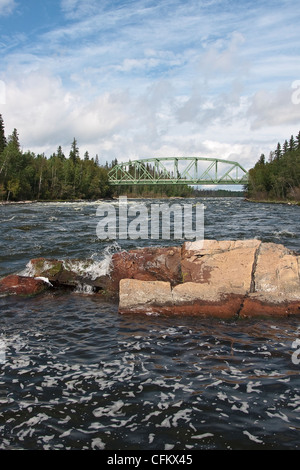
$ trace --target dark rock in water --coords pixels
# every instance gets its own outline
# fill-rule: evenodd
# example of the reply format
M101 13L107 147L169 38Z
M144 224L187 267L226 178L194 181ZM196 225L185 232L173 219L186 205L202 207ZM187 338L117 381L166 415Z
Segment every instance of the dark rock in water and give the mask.
M92 291L106 293L109 288L108 266L100 262L99 263L89 259L85 260L78 260L74 259L66 260L57 260L40 258L38 259L32 259L27 266L27 272L34 277L43 277L48 279L52 285L58 288L67 288L76 289L84 287L90 287Z
M6 277L0 281L0 294L11 295L15 295L25 297L34 296L42 293L49 289L50 284L41 279L37 279L29 277L16 275L11 275Z

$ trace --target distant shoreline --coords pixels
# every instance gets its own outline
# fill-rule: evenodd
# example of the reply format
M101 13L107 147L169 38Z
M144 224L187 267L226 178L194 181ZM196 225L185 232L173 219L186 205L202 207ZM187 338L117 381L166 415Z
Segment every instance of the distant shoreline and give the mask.
M292 201L286 200L288 201L278 200L258 200L249 198L245 198L246 203L247 202L254 203L275 204L282 204L287 205L300 206L300 202L298 201Z
M39 204L56 203L80 203L84 202L89 203L94 203L102 201L106 201L110 200L112 201L120 199L117 195L113 197L109 197L101 199L90 200L86 199L72 199L62 200L58 199L50 200L41 200L9 201L0 201L0 206L23 205L27 205L41 203ZM199 195L183 197L179 196L154 196L150 197L142 196L133 196L129 195L131 196L126 196L128 200L133 199L133 200L138 199L166 199L170 200L191 199L200 199L213 198L215 197L220 199L227 198L237 199L238 198L242 198L242 196L201 196Z
M82 199L74 200L36 200L14 201L0 201L0 206L24 205L28 205L40 203L42 204L53 203L80 203L84 202L89 203L95 203L99 201L112 200L118 199L118 197L114 197L110 198L107 198L91 200ZM244 202L267 204L282 204L287 205L300 206L300 202L298 201L269 200L259 200L248 198L244 198ZM215 196L198 196L180 197L151 197L148 199L171 199L169 200L178 199L204 199L209 198ZM134 197L132 196L128 196L128 199L147 199L147 197L139 196ZM237 198L237 196L226 196L229 198ZM219 196L220 199L224 198Z

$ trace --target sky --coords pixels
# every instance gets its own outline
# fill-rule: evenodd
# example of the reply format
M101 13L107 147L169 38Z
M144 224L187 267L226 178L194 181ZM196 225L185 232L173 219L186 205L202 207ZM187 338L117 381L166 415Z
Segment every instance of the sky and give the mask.
M0 0L0 109L8 136L16 127L24 151L29 150L49 156L61 145L67 156L73 139L77 140L81 158L87 150L91 157L98 155L101 164L114 159L121 161L152 157L196 156L236 160L247 169L253 167L261 154L268 156L278 143L297 135L300 129L300 0L160 0Z

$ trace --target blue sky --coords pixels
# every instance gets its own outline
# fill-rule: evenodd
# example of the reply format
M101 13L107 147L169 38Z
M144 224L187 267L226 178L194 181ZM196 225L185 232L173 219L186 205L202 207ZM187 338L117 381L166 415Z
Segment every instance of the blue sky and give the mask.
M300 4L298 0L265 1L209 0L165 0L158 2L150 0L0 0L0 78L1 82L0 107L8 135L16 126L24 150L43 152L48 156L61 145L68 154L72 140L76 137L82 156L87 149L92 157L98 154L102 162L116 158L123 160L154 156L185 156L192 155L236 159L247 168L253 166L262 152L268 155L278 142L297 134L300 129L300 104L293 101L293 83L300 79Z

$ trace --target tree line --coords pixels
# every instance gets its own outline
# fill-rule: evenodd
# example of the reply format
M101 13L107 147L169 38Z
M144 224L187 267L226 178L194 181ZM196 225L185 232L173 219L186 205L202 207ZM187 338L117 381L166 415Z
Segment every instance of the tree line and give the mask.
M36 154L30 151L24 152L21 148L17 128L6 139L4 121L0 113L0 201L39 200L74 200L83 199L92 200L112 197L126 194L134 197L173 197L178 196L185 197L191 195L194 191L187 185L158 185L154 187L149 185L134 187L114 187L109 185L108 173L111 168L118 163L117 159L104 165L100 165L98 154L92 159L87 151L81 156L76 138L72 141L68 155L65 155L61 145L48 159L44 153Z
M94 199L112 196L112 190L108 182L108 168L99 165L99 157L91 158L86 151L83 159L81 159L76 139L73 140L68 157L64 153L61 146L48 158L43 154L35 154L30 151L23 152L20 145L18 132L16 128L6 139L3 118L0 114L0 200L5 201L30 200L62 200L85 199Z
M278 142L277 147L270 152L268 159L262 154L254 167L249 172L249 179L248 184L245 189L249 198L257 200L269 200L288 201L286 200L300 201L300 130L298 134L295 138L292 134L290 140L286 139L283 143Z

